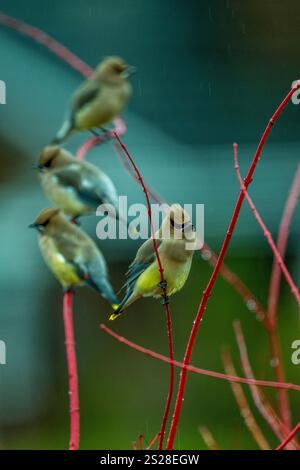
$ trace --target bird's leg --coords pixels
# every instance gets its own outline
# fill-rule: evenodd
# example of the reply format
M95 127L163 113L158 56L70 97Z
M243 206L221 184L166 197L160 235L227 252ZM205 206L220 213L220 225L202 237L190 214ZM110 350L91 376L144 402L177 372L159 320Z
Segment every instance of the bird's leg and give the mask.
M100 137L100 134L94 129L89 129L89 130L94 136L99 137Z
M98 128L102 131L102 134L103 132L102 137L103 141L107 141L111 139L112 135L112 131L108 128L102 127L102 126Z
M63 294L72 293L70 294L74 295L76 294L76 290L75 286L67 286L69 287L64 287L63 290Z
M105 134L106 134L110 133L110 129L105 128L105 127L102 126L98 129L102 129L100 130Z
M168 281L164 280L162 281L158 284L160 288L164 290L167 289L167 282Z
M161 304L164 305L168 305L170 302L169 296L167 295L162 295Z
M169 297L167 293L167 287L168 285L166 280L162 280L158 285L162 290L163 291L162 296L161 304L165 305L169 304Z
M78 226L81 226L81 224L78 219L79 219L80 216L78 215L73 217L72 216L71 223L72 223Z

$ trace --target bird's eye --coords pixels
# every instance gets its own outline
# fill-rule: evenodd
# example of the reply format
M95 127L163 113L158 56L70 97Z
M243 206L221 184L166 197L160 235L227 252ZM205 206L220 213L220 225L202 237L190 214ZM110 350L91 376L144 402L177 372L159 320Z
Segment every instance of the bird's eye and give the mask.
M43 167L48 168L50 167L53 159L52 158L50 159L43 164Z
M124 70L124 67L120 65L116 64L113 68L114 70L117 74L121 74Z

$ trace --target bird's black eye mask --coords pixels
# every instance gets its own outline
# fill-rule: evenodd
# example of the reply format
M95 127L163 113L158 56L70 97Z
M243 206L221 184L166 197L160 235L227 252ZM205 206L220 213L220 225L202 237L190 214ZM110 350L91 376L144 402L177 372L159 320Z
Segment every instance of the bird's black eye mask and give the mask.
M41 234L45 228L46 228L49 223L50 219L47 219L44 223L40 224L39 224L35 222L29 225L29 228L34 228L40 232Z
M192 226L193 228L191 221L187 221L186 223L180 224L176 223L173 219L170 219L170 222L172 226L178 230L184 231Z
M60 154L58 153L60 152L56 151L51 155L50 156L46 162L41 164L42 163L34 164L33 167L35 169L37 169L41 171L44 169L49 168L51 167L54 161L57 157Z

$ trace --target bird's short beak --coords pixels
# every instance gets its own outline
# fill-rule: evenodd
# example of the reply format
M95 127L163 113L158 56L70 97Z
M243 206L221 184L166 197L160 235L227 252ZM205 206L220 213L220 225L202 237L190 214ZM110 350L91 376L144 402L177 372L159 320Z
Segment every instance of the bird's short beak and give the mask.
M130 76L136 73L137 71L137 67L132 65L130 65L128 66L126 71L127 71L128 76Z
M35 222L33 223L29 225L28 224L28 228L37 228L38 226L39 225Z

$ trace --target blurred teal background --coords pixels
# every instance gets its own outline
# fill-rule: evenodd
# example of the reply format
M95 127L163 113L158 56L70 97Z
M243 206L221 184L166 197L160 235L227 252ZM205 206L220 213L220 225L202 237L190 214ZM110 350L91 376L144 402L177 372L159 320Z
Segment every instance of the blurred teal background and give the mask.
M238 192L232 157L232 141L239 141L241 168L245 171L268 119L299 74L298 45L300 4L295 1L228 1L130 0L27 1L1 0L1 10L40 28L60 41L93 67L107 54L118 54L137 66L139 71L133 79L134 97L125 115L128 130L124 139L147 181L170 201L184 203L205 203L205 241L219 252ZM0 30L1 78L7 84L7 105L0 105L0 157L2 162L0 176L1 254L0 338L7 344L7 365L0 365L0 447L6 449L63 449L67 447L69 428L67 381L63 333L61 289L43 263L37 245L36 235L27 229L39 210L48 204L39 187L32 166L44 145L50 141L59 125L69 96L83 78L41 46L1 26ZM74 305L80 389L82 449L128 449L141 432L149 442L160 427L168 386L168 366L129 349L99 331L99 323L105 321L110 307L87 288L77 292ZM220 355L222 346L230 345L239 374L243 376L232 328L233 319L240 318L246 336L249 353L257 378L273 378L267 337L261 325L229 285L219 279L200 328L192 362L200 367L223 371ZM199 425L208 425L222 449L257 448L237 408L229 384L207 377L190 374L175 448L188 449L206 448L198 431ZM299 158L299 107L290 103L272 133L258 168L251 193L267 225L275 237L280 218ZM268 246L249 209L244 205L226 262L251 288L266 306L272 261ZM160 303L145 299L133 306L126 316L110 326L133 341L157 351L168 354L164 310ZM209 266L196 253L191 274L186 286L171 302L176 358L181 361L198 304L211 272ZM297 307L283 281L280 305L280 333L288 382L299 383L300 366L291 364L291 343L300 337ZM143 193L132 181L116 158L110 143L91 151L89 158L107 172L117 185L120 194L127 194L130 202L143 202ZM108 262L112 283L117 289L122 285L127 266L139 243L127 240L98 242ZM288 249L287 264L298 284L300 268L299 247L300 208L294 217ZM300 394L290 392L294 424L299 420ZM254 411L271 445L275 447L277 440ZM93 217L83 222L83 226L93 237L97 220ZM71 138L68 147L74 152L87 135ZM276 393L266 388L265 392L276 408Z

